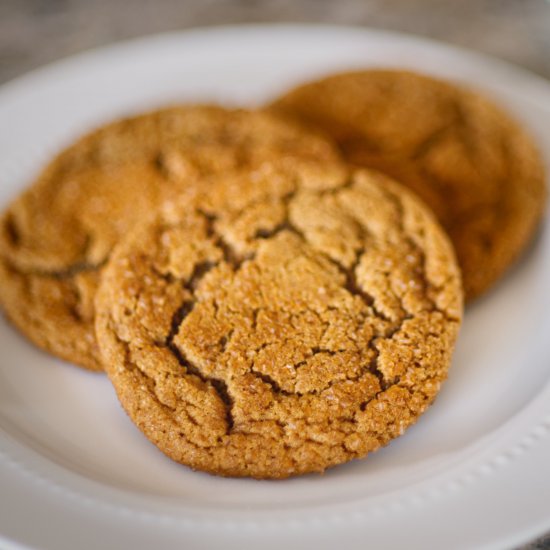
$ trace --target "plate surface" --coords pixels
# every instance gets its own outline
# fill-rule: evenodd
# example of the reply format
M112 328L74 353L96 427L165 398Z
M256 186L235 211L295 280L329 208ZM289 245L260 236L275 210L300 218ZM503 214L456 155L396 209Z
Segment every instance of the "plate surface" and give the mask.
M333 469L322 476L311 476L280 482L223 479L195 473L168 460L145 439L124 415L106 377L71 367L35 349L0 318L0 530L2 547L58 549L112 547L157 548L223 548L299 546L373 548L501 548L519 544L549 529L550 456L550 228L547 222L523 259L490 294L468 309L449 379L433 407L403 437L366 459ZM0 88L0 201L2 206L22 190L49 156L81 133L109 119L167 103L187 101L217 101L231 105L261 104L290 86L331 71L374 66L408 67L473 85L496 97L533 131L548 161L550 154L550 84L507 64L419 38L357 29L316 26L259 26L210 29L141 39L73 57L20 78Z

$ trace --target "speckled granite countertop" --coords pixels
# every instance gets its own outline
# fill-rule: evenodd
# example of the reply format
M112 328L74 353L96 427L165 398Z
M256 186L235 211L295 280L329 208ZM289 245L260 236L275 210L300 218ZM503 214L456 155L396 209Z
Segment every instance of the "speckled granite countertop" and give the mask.
M38 66L78 52L108 43L152 33L210 25L267 22L315 22L359 25L407 32L430 37L484 52L513 62L550 79L550 0L463 0L454 2L434 0L159 0L0 0L0 84ZM550 550L550 534L523 549Z

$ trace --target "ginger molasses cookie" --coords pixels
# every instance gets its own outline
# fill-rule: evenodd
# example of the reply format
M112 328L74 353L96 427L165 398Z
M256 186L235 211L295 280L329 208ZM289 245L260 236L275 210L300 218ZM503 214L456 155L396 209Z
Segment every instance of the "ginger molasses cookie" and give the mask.
M113 252L96 297L96 330L107 372L127 413L142 432L169 457L193 468L220 475L278 478L313 472L369 454L404 432L433 401L447 372L462 313L462 289L452 246L431 213L412 193L379 173L326 166L322 176L296 163L291 170L265 164L262 169L222 178L209 188L209 197L163 211L159 219L127 236Z
M35 343L56 355L90 369L101 369L93 327L94 321L93 299L103 265L120 236L145 219L166 199L178 195L208 175L257 164L273 156L283 158L302 157L314 160L334 159L337 153L329 143L315 134L270 114L201 106L184 106L159 111L112 123L86 136L64 151L45 168L31 188L11 204L0 220L0 302L11 321Z
M413 189L434 211L451 238L462 270L466 299L472 299L490 288L514 261L531 238L543 212L546 194L542 161L530 137L502 110L476 93L441 81L409 72L385 70L369 70L335 75L297 88L276 101L273 108L324 130L336 140L347 160L358 165L380 169Z

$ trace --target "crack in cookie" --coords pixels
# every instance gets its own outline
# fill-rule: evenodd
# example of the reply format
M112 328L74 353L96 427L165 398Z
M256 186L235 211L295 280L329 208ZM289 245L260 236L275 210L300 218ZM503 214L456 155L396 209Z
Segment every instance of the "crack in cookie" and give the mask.
M333 75L298 87L275 101L269 110L283 113L322 130L335 139L347 161L356 165L380 170L414 190L434 211L453 242L462 271L466 299L471 300L488 290L515 261L533 236L543 214L547 195L543 162L530 136L503 110L474 91L412 72L374 69Z

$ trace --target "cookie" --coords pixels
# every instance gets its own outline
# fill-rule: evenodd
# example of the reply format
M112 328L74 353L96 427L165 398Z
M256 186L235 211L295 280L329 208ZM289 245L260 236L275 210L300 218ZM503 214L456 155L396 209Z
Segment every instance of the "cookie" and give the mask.
M281 170L276 164L226 178L209 188L209 194L195 202L164 209L159 218L129 235L115 250L104 273L96 300L96 331L108 375L126 412L142 432L167 456L190 467L219 475L280 478L322 470L368 454L403 433L433 401L447 372L462 313L462 287L451 244L431 213L411 192L378 173L360 169L349 173L342 166L325 166L322 175L296 163Z
M159 111L112 123L93 132L66 149L45 168L31 188L10 205L0 221L0 302L10 320L32 341L55 355L89 369L100 370L101 366L94 331L94 296L102 269L114 245L134 224L143 222L163 201L180 194L214 174L261 163L273 156L284 158L301 157L316 161L336 158L337 154L332 145L315 134L274 115L204 106L182 106Z
M354 164L380 169L413 189L434 211L453 241L462 271L466 299L471 300L489 289L514 262L531 238L543 213L546 194L542 161L530 137L504 112L490 101L469 90L411 72L384 70L369 70L360 72L338 74L297 88L276 101L271 110L285 113L325 131L337 141L345 158Z

